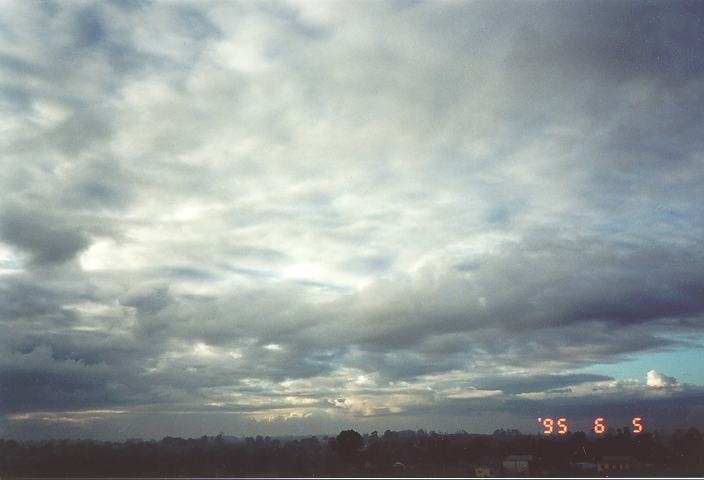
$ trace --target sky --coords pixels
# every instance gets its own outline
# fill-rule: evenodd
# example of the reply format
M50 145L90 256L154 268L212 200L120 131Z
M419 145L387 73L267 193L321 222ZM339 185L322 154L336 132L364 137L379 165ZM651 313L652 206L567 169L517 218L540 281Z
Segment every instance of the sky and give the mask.
M704 2L498 1L111 2L3 0L0 19L0 437L23 439L66 438L114 439L214 435L296 435L395 429L490 432L503 427L538 433L536 418L564 416L573 429L588 429L596 416L614 428L641 416L646 430L704 426L704 52Z

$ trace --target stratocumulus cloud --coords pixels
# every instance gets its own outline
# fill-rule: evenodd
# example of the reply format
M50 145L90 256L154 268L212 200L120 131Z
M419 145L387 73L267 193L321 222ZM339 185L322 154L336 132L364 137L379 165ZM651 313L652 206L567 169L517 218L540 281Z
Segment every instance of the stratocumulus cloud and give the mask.
M703 395L695 367L650 364L632 378L615 367L642 356L697 352L701 348L704 307L704 159L703 8L702 3L586 2L292 2L58 3L14 1L0 11L0 323L0 437L201 435L227 428L233 433L317 433L342 429L426 428L489 431L502 426L525 426L551 407L587 419L596 406L623 416L637 403L667 426L676 421L702 426Z

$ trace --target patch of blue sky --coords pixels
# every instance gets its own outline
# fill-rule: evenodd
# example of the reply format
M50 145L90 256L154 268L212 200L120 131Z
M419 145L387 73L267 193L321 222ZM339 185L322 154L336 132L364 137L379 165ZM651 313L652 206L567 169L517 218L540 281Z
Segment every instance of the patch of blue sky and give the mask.
M704 371L701 367L704 356L704 348L693 347L672 351L657 352L655 353L649 352L621 362L610 364L595 364L586 369L591 373L608 375L620 380L631 379L638 379L645 382L646 374L649 370L655 370L668 376L675 377L679 383L684 383L700 385L704 385Z

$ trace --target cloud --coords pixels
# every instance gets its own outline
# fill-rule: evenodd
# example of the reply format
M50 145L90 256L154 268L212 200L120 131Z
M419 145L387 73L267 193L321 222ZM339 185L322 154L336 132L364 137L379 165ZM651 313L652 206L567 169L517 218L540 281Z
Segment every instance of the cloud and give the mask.
M9 207L0 214L0 238L6 243L13 246L30 255L30 262L37 265L58 264L72 259L81 251L87 248L90 244L89 239L81 231L63 223L61 219L35 210Z
M677 385L676 378L667 376L654 370L647 371L647 385L651 387L668 387L672 386Z
M588 417L598 405L626 415L629 402L691 413L702 406L699 388L653 372L646 384L626 382L608 368L633 357L697 347L702 341L704 312L702 152L701 6L694 4L568 3L557 6L517 2L328 4L308 1L275 5L222 3L17 3L0 12L0 89L2 166L0 173L0 372L6 393L0 409L15 434L26 424L39 437L56 433L63 418L79 431L108 435L122 423L176 434L183 414L192 433L227 420L233 428L316 429L373 424L375 416L400 427L453 428L466 419L491 432L490 420L520 422L549 407Z
M27 353L13 352L9 356L5 355L0 366L0 383L3 387L0 409L5 412L23 412L47 408L53 410L92 407L124 402L121 384L113 377L117 372L113 371L105 364L96 364L90 365L81 360L61 359L54 356L51 348L47 346L40 346Z
M131 287L119 300L122 305L134 307L141 313L146 314L153 314L158 312L167 306L170 302L168 290L168 286L151 284L139 285Z
M559 389L580 384L606 381L614 379L608 376L589 374L575 374L561 375L545 374L543 375L505 376L481 378L472 381L472 384L483 390L499 389L505 393L516 394L534 392L542 392Z

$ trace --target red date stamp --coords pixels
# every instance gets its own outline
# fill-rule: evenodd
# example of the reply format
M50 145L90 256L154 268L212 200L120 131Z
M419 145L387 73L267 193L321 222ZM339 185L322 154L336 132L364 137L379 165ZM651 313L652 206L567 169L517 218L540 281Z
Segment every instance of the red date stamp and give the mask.
M551 435L555 434L560 435L564 435L568 433L569 429L568 423L566 418L562 417L556 419L539 417L537 420L543 427L542 435ZM592 429L595 434L599 435L604 434L607 430L606 420L602 417L598 417L594 419ZM632 433L637 434L643 432L643 421L642 417L635 417L631 419Z

